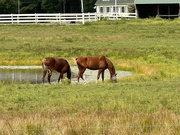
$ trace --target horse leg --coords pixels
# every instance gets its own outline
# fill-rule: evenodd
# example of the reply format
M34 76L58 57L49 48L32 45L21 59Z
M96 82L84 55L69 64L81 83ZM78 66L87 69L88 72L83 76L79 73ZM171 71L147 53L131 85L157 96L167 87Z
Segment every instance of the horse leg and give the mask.
M79 65L78 64L79 73L78 71L77 78L77 83L79 84L80 73L81 69Z
M86 68L79 68L79 72L77 76L78 80L78 85L79 83L79 78L81 77L84 82L85 83L86 83L83 77L83 73L85 72Z
M77 81L79 85L79 83L80 73L78 73L77 77Z
M104 82L104 69L102 72L102 82Z
M96 82L97 83L99 79L100 75L103 70L101 69L99 69Z
M44 85L44 81L47 71L43 71L42 82Z
M48 70L48 81L50 85L50 80L52 73L52 71L50 70Z
M79 73L78 71L77 78L77 82L79 85L79 80L81 71L82 69L80 65L78 65Z
M64 72L61 72L58 79L58 84L60 81L61 80L62 80Z

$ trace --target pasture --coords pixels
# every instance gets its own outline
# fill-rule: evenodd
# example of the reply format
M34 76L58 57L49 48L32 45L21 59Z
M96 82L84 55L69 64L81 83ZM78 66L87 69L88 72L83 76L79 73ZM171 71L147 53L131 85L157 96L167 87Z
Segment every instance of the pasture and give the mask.
M116 69L128 71L134 71L134 75L127 77L118 78L118 83L114 83L109 80L105 80L105 83L89 83L85 85L70 85L64 82L63 84L47 85L11 82L7 81L0 82L0 134L6 135L21 134L31 134L35 135L52 134L83 134L152 134L180 134L180 43L180 19L173 20L151 19L133 19L135 20L103 21L88 23L84 25L64 26L59 26L58 24L48 25L0 25L0 65L41 65L42 59L48 56L55 57L62 57L67 59L71 65L77 65L74 61L76 57L84 55L92 56L99 55L104 55L112 61Z

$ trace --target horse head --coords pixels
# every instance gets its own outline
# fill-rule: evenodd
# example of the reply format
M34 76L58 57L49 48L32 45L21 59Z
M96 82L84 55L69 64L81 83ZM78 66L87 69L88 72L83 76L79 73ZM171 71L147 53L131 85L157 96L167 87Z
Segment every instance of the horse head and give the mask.
M117 82L117 76L116 78L117 73L116 73L114 74L113 74L111 78L113 80L111 81Z

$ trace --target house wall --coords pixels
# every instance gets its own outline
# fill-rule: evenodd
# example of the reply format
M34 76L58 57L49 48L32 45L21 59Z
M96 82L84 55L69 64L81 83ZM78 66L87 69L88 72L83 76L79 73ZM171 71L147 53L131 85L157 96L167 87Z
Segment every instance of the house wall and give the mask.
M101 5L103 6L96 6L96 13L104 14L108 14L121 13L128 13L128 6L126 5L117 5L115 9L115 5L103 5L105 6Z

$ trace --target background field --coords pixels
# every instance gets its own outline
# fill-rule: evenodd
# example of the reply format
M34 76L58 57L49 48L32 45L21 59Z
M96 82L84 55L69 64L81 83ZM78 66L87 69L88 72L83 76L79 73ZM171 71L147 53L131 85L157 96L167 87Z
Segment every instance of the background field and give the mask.
M134 19L136 20L106 21L87 23L84 25L71 26L47 25L0 25L0 65L40 65L43 58L49 56L67 58L71 65L75 65L74 59L79 56L84 55L104 55L111 59L117 69L126 70L136 72L133 76L122 78L118 78L118 83L113 83L108 80L104 83L99 82L98 84L92 83L84 85L69 85L65 84L47 85L32 84L28 83L22 84L5 81L0 83L0 126L0 134L95 134L174 134L180 134L180 128L180 55L180 20L144 19Z

